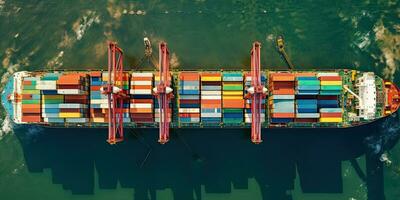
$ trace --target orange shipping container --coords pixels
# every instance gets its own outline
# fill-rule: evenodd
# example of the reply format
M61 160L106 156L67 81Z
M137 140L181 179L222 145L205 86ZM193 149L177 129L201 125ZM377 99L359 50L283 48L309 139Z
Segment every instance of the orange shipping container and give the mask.
M221 108L222 106L220 103L218 104L201 104L201 108Z
M202 99L201 102L201 104L220 104L223 102L221 100L215 99Z
M32 98L32 94L22 94L22 99L27 100L31 100Z
M339 76L322 76L318 78L322 81L341 81L341 77Z
M57 82L58 85L75 85L80 84L81 76L78 74L73 74L69 75L66 75L60 76L58 81Z
M201 75L201 76L206 77L219 77L222 75L219 73L215 73L207 72L203 72Z
M100 88L103 86L91 86L90 89L92 91L100 91Z
M23 85L32 85L32 81L23 81Z
M295 117L295 113L272 113L272 118L293 118Z
M152 81L153 78L151 77L131 77L131 81Z
M189 81L195 81L200 79L199 73L192 73L188 72L186 73L181 73L179 77L180 80Z
M146 89L151 90L152 89L152 85L133 85L132 84L131 89Z
M36 108L40 108L41 105L39 104L22 104L22 109L27 109Z
M295 94L295 90L293 89L280 89L278 90L274 90L273 89L272 94L277 95L293 95Z
M150 108L130 108L130 113L151 113L154 111Z
M295 74L297 78L298 77L300 76L303 77L315 77L316 75L316 73L310 72L298 72Z
M23 108L22 111L22 113L41 113L41 112L40 108Z
M224 99L223 102L223 108L244 108L244 100L242 99L235 100L237 99L232 100L228 99Z
M91 71L89 74L90 76L95 77L101 77L101 71Z

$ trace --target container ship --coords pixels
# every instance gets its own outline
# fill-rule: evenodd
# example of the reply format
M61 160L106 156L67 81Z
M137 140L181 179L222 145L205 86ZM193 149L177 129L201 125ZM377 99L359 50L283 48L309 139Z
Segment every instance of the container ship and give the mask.
M348 69L295 71L291 70L283 71L261 70L259 58L259 43L254 43L251 53L251 71L231 71L227 70L209 71L169 71L168 50L165 43L160 44L160 68L154 71L136 71L122 70L122 52L113 42L109 45L109 69L101 71L22 71L14 73L7 83L2 94L2 104L13 122L17 124L30 124L54 127L109 127L109 143L118 142L118 133L122 137L123 128L160 128L160 143L168 141L169 128L251 128L252 142L261 143L261 129L274 127L291 128L344 128L365 124L389 115L398 110L399 102L399 90L396 85L379 77L372 72L364 72Z

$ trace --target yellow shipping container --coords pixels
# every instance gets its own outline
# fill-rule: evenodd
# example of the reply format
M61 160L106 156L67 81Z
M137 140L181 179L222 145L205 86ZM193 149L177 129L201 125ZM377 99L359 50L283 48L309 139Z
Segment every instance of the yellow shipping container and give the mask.
M243 95L243 91L223 91L223 95Z
M337 123L342 122L342 118L330 118L326 117L324 118L320 118L320 122L325 122L330 123L328 122L333 123Z
M97 123L101 123L105 122L105 119L103 118L91 118L93 120L91 121Z
M323 85L342 85L342 81L321 81L320 84Z
M241 87L243 84L242 83L230 82L223 82L223 86L237 86Z
M22 90L22 94L40 94L40 90Z
M239 100L243 99L243 96L225 96L225 95L221 98L226 99Z
M82 113L78 112L71 112L65 113L67 112L61 112L60 114L59 112L59 117L62 118L78 118L82 117Z
M59 100L64 99L64 95L42 95L42 99L45 100L45 99L48 100L52 99L53 100Z
M221 77L219 76L215 76L217 77L201 77L201 81L221 81Z

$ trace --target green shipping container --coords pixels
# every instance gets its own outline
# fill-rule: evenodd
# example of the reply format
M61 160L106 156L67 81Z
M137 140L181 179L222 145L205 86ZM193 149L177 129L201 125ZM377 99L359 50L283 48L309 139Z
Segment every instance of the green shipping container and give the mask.
M243 109L223 109L223 113L242 113L243 111Z
M225 123L242 123L243 121L243 119L239 118L224 118L223 121Z
M232 91L237 90L243 90L243 86L236 86L224 85L223 88L223 90L234 90Z
M45 99L47 100L42 100L42 103L45 104L59 104L64 102L64 100L62 99Z
M36 85L24 85L23 88L25 90L36 90Z
M320 81L312 80L300 80L302 81L298 81L297 84L300 85L320 85Z
M40 104L40 100L22 100L22 104Z
M326 86L322 85L321 88L321 90L337 90L341 91L342 90L342 86L340 85L324 85Z

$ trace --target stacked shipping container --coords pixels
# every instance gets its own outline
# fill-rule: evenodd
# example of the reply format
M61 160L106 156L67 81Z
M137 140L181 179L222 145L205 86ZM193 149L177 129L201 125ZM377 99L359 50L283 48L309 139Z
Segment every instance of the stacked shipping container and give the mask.
M153 103L154 103L152 94L153 82L153 73L149 72L150 73L131 73L131 82L130 93L131 97L130 102L130 115L132 122L141 123L149 123L154 122L153 111Z
M55 102L55 104L59 104L59 118L65 118L65 122L70 123L85 123L89 122L88 113L88 92L89 86L88 82L89 78L86 73L71 73L67 74L60 75L57 81L57 95L51 95L47 100L44 94L42 98L45 104L52 102Z
M36 82L38 83L37 88L41 90L42 100L42 114L43 120L44 122L57 123L64 123L65 119L60 117L59 115L61 108L65 109L64 108L69 105L64 105L64 95L59 95L57 89L57 82L61 74L57 73L47 73L42 76L40 81Z
M245 121L246 123L250 123L252 122L251 101L252 103L251 99L246 99L245 102ZM245 95L247 95L247 89L251 87L251 82L252 80L251 73L246 73L245 76L245 85L244 92L245 90ZM265 104L266 100L264 98L262 102L261 118L261 122L265 122ZM265 85L266 79L265 75L263 74L262 73L261 78L262 85Z
M201 75L201 121L206 124L209 123L220 123L222 115L221 112L221 106L222 101L221 92L221 73L203 72Z
M222 107L223 109L223 123L229 123L238 124L243 122L243 114L244 116L243 110L244 106L243 91L243 74L240 72L224 72L222 77L223 81L222 85L223 85Z
M156 96L152 96L154 97L154 108L155 118L155 122L160 122L160 112L158 100ZM157 73L155 74L154 75L154 87L157 87L160 81L160 78L158 73ZM168 121L171 122L172 108L172 101L171 101L168 107L169 111ZM172 84L172 76L168 76L168 78L171 84ZM169 87L173 88L173 86L172 85Z
M294 88L295 84L295 78L294 74L290 73L272 73L269 77L270 97L269 102L271 117L271 123L285 123L292 122L295 115L295 106L294 102L295 96L295 92Z
M22 81L22 122L41 122L41 115L40 94L40 90L36 87L37 85L37 81L40 79L37 77L25 77Z
M297 73L296 76L296 117L295 122L317 122L320 115L318 112L318 107L316 97L319 93L320 87L320 82L317 77L315 73Z
M90 75L90 116L91 122L99 123L103 123L108 122L108 99L107 95L101 94L101 90L100 92L101 87L107 84L107 79L103 81L102 74L101 72L91 72Z
M179 106L179 119L180 123L200 123L200 77L199 73L195 72L180 72L179 75L179 88L178 92L179 96L178 102Z
M339 96L342 90L342 79L338 73L318 73L319 80L321 81L321 88L320 95L318 98L318 104L320 111L321 116L320 118L320 122L329 122L329 123L333 122L337 123L342 122L342 110L339 106Z

